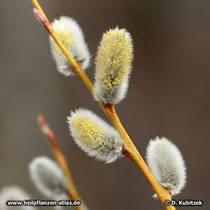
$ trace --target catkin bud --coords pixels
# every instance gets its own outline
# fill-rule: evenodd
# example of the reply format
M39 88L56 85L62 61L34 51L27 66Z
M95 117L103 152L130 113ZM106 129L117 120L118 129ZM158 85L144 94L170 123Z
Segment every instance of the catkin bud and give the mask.
M120 136L116 130L99 117L92 112L88 110L84 109L79 109L74 112L71 112L71 116L67 118L69 124L69 128L72 136L77 145L90 156L96 157L96 159L104 161L107 163L110 163L114 161L119 157L123 155L121 153L123 146L123 142Z
M54 199L55 199L62 194L66 193L66 180L63 173L60 168L55 162L50 159L46 157L38 157L34 159L33 159L31 163L29 165L29 169L30 177L37 189L44 195L49 198Z
M36 210L36 208L32 206L15 206L17 207L7 205L6 202L9 201L19 201L28 200L32 199L30 195L25 192L24 190L19 187L15 186L10 186L12 187L6 187L1 190L0 195L0 209L3 210L14 210L12 209L21 210Z
M167 139L165 138L158 138L158 137L155 139L150 141L147 148L146 157L149 166L152 172L159 183L162 186L170 191L172 195L175 195L179 193L184 188L186 180L186 169L184 161L181 153L175 144L174 144Z
M96 100L104 103L115 104L119 103L125 96L127 92L129 75L131 71L131 65L133 57L133 48L131 34L124 29L114 28L116 29L111 29L104 34L103 35L100 45L99 44L96 60L96 68L94 90L94 96Z
M90 57L91 57L86 43L84 39L84 36L82 30L78 24L75 20L69 17L68 17L63 16L58 19L53 20L52 26L67 49L74 59L85 69L89 66ZM50 42L51 50L54 60L55 58L57 68L59 72L65 75L65 76L74 75L72 71L71 66L69 62L65 56L55 42L51 36L50 37Z

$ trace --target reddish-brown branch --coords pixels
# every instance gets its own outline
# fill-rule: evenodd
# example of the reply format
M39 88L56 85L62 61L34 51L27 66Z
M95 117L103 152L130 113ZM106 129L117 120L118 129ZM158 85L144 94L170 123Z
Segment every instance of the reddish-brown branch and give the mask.
M54 133L49 127L45 121L44 117L41 115L39 115L37 119L39 127L41 128L41 130L45 136L46 136L49 141L50 145L55 157L65 176L67 181L67 192L69 196L72 200L80 200L79 196L77 192L76 188L71 175L67 162L64 155L63 154L60 150L57 143L56 137ZM74 207L78 210L83 210L83 207L81 206L76 206Z

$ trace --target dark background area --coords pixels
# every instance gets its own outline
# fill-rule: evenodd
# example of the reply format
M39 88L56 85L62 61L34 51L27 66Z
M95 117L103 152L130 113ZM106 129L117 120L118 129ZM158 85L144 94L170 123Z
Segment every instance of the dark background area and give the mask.
M186 188L174 199L204 199L204 206L196 208L209 209L209 181L210 171L209 167L210 157L209 153L210 125L210 1L204 0L176 0L172 1L162 0L108 0L104 1L90 0L69 1L65 0L44 0L40 1L50 21L62 15L71 16L77 20L83 29L92 55L92 65L87 71L89 76L93 78L95 53L102 33L111 27L119 26L127 29L133 35L135 53L131 80L127 98L117 106L117 111L125 127L141 154L145 157L145 149L149 140L158 136L165 136L175 143L182 152L186 162L188 175ZM110 165L106 165L89 157L76 146L70 137L66 122L66 117L70 111L80 107L85 107L92 110L105 119L105 116L78 78L74 77L64 77L57 72L50 53L48 35L36 20L32 12L33 5L27 0L5 0L1 2L0 25L0 170L0 189L9 185L20 185L35 198L45 199L35 189L28 176L28 164L35 156L46 155L53 158L52 154L41 134L36 123L36 116L42 113L57 136L61 148L67 158L72 174L81 197L85 200L90 210L138 210L163 209L159 201L152 199L153 191L142 174L132 162L125 157ZM178 207L189 209L193 207Z

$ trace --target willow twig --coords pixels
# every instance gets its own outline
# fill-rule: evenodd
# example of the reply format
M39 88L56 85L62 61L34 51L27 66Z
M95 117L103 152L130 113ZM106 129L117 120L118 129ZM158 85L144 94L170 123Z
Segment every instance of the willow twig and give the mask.
M164 202L167 200L172 200L172 197L169 191L165 189L161 186L159 184L153 175L145 162L133 143L126 131L122 125L116 112L114 105L109 105L111 104L106 105L100 102L98 103L118 131L124 141L124 149L123 154L135 162L135 163L142 172L152 187L162 203L166 209L171 210L177 209L173 206L165 206ZM93 85L88 77L82 68L74 59L67 50L47 19L37 0L31 0L36 8L34 9L34 13L37 18L49 33L60 48L68 60L71 66L74 73L78 76L88 89L93 96Z
M44 117L40 115L37 119L38 120L38 124L40 127L44 135L48 138L51 148L56 159L63 172L65 177L67 181L67 192L69 196L72 200L80 200L79 196L72 178L68 165L64 156L60 150L58 146L56 138L54 133L53 132L46 123ZM73 206L78 210L83 210L82 206Z

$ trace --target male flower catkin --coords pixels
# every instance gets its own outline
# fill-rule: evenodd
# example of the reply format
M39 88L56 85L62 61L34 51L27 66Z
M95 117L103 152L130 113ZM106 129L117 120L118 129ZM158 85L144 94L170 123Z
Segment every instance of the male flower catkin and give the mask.
M66 180L60 168L55 162L50 159L46 157L38 157L34 159L33 159L31 163L29 165L29 169L30 177L37 189L44 195L49 198L54 199L55 199L62 194L66 194Z
M1 190L0 195L0 209L3 210L10 210L14 209L19 210L36 210L36 208L32 206L15 206L17 207L7 205L6 202L8 201L17 200L21 201L24 200L28 200L32 199L30 195L29 195L21 188L17 186L9 186L11 187L6 187Z
M111 29L104 34L103 35L100 45L99 44L95 65L96 63L96 68L94 90L94 96L96 100L104 103L115 104L119 103L125 96L127 92L129 75L131 70L131 65L133 57L132 51L133 53L132 39L129 32L124 29L114 28L116 29Z
M186 169L184 161L181 153L175 144L174 144L167 139L165 138L158 138L158 137L155 139L150 141L147 148L146 157L149 167L157 180L161 186L162 186L170 191L172 195L175 195L179 193L184 188L186 180Z
M95 157L99 160L105 161L106 163L110 163L114 161L122 155L123 142L120 136L116 130L99 117L92 112L88 110L84 109L78 109L74 112L71 112L71 116L67 118L69 124L69 128L72 136L77 145L89 155Z
M86 42L85 42L83 33L80 27L77 22L73 19L69 17L68 17L63 16L58 19L55 19L52 24L53 29L54 29L63 43L64 45L72 56L78 63L82 65L83 69L85 69L89 66L90 56L90 55ZM65 76L74 75L72 71L71 66L69 62L65 56L55 42L51 36L50 37L50 42L51 50L54 60L55 58L57 68L59 72L65 75Z

